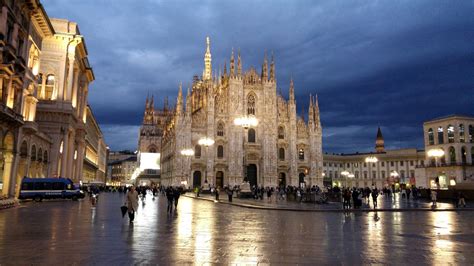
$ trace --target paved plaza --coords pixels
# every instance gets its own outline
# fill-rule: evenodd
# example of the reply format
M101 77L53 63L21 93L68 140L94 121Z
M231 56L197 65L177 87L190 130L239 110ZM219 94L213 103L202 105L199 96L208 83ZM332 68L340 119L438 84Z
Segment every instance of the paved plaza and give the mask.
M26 202L19 207L0 211L0 265L50 264L101 264L118 265L141 264L172 264L195 263L199 265L211 263L232 264L255 264L259 263L286 264L304 263L317 264L343 264L347 265L372 263L407 264L474 264L474 212L358 212L350 213L328 212L302 212L252 209L185 197L180 198L178 209L169 215L166 211L166 199L161 196L154 200L149 196L143 205L142 201L134 224L130 225L127 217L122 219L119 208L125 199L122 193L101 193L97 207L92 207L88 199L77 202L63 201Z

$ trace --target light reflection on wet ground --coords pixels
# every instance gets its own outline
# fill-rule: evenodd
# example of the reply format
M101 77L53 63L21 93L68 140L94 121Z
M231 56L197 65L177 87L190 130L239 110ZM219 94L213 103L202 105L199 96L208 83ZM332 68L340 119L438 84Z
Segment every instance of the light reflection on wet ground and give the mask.
M212 263L235 264L276 263L291 264L295 263L354 264L371 263L408 264L474 264L474 212L402 212L340 213L308 213L249 209L181 197L177 211L169 215L166 211L166 199L161 197L154 200L149 196L145 204L141 204L134 226L130 226L127 217L122 220L119 208L123 202L123 196L116 194L101 194L97 208L91 208L90 202L54 201L38 203L25 203L22 207L0 211L0 264L54 264L69 263L92 264L142 264L150 263L171 264L192 263L201 264Z

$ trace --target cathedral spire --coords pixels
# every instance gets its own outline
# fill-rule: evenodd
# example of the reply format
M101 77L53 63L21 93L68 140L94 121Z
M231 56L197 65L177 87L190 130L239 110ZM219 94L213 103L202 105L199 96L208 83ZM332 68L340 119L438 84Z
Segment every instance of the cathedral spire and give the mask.
M275 68L274 59L273 50L272 52L271 62L270 71L270 81L275 81Z
M224 76L227 76L227 71L226 62L224 62L224 74L223 72Z
M310 101L308 111L308 124L311 124L312 125L314 121L314 114L313 101L311 93L310 95Z
M177 99L177 103L176 110L177 115L180 115L182 112L183 106L182 89L182 84L180 81L178 95Z
M235 76L235 63L234 54L234 50L232 47L232 50L230 62L230 76L233 77Z
M266 51L265 52L264 57L264 61L262 67L262 71L261 75L262 81L266 82L268 79L268 65Z
M185 110L187 114L190 114L191 112L191 95L189 87L188 87L187 91L186 100L186 110Z
M145 109L146 111L149 107L149 94L148 92L146 99Z
M206 45L207 45L205 54L204 59L205 67L203 75L203 80L210 80L212 76L212 68L211 61L212 61L210 49L210 38L208 37L206 37Z
M315 124L319 126L320 124L320 112L319 108L318 97L316 93L315 99L314 110Z
M152 94L151 100L149 106L150 109L153 110L154 110L154 95Z
M242 66L241 59L240 50L239 48L238 55L238 60L237 73L238 77L241 77L242 73Z
M168 96L166 96L164 100L164 111L168 111L169 107L168 109Z
M289 95L289 99L290 103L294 103L295 99L294 88L294 84L293 79L291 76L290 84Z

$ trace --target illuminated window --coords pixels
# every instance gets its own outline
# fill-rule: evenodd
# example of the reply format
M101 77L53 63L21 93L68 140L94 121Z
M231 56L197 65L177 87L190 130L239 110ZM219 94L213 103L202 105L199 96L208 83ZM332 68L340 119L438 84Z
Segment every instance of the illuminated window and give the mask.
M300 148L298 152L299 160L304 160L304 149Z
M448 142L450 143L454 143L454 126L450 125L449 125L447 129L448 137Z
M48 100L52 100L53 93L55 84L55 76L51 74L47 76L45 90L45 99Z
M461 143L464 143L465 141L465 129L463 124L460 124L459 127L459 138Z
M473 125L469 125L468 134L469 132L469 142L472 143L473 143L474 139L473 141L474 129Z
M439 127L438 130L438 144L443 144L444 142L444 129L441 127Z

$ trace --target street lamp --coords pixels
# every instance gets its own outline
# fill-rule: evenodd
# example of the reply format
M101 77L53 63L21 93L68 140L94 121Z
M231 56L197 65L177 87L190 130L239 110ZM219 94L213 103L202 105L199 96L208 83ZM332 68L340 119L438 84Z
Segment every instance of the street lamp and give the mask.
M204 138L199 139L198 144L206 147L206 153L205 170L205 183L208 183L207 176L207 169L208 151L208 147L213 145L216 142L212 139L207 137L202 137Z
M258 124L258 120L255 116L251 115L252 116L246 116L238 117L234 119L234 125L239 126L243 128L245 132L251 127L256 127ZM245 173L245 168L246 164L245 159L245 150L244 152L245 145L244 147L245 141L245 134L244 134L242 142L243 160L243 169ZM248 181L247 178L246 173L244 176L244 181ZM236 184L236 179L235 182Z
M374 176L372 175L371 164L373 163L377 163L378 161L378 159L377 158L373 156L370 156L365 158L365 162L369 164L369 176L372 176L372 186L374 186L375 185L374 180Z
M433 158L435 158L436 179L435 180L436 185L439 189L439 180L437 167L438 163L438 158L440 158L444 156L445 154L444 150L439 148L434 148L436 149L430 149L427 153L428 157Z

